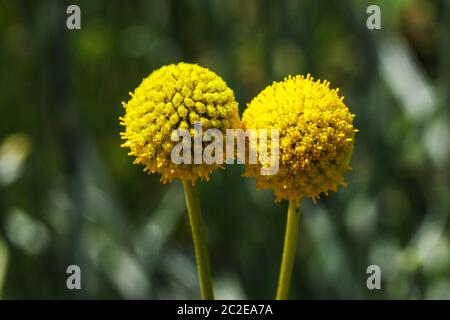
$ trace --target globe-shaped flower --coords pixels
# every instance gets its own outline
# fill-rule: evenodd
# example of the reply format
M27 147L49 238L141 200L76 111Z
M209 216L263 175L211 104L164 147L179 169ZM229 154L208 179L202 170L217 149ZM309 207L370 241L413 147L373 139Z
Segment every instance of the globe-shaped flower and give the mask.
M200 122L203 130L210 128L216 128L223 132L227 129L236 127L239 123L238 106L232 91L218 75L207 69L194 64L181 63L164 66L153 72L146 78L142 82L131 95L131 99L127 103L123 103L125 110L125 116L120 118L121 124L125 126L125 130L121 135L125 142L122 146L130 148L129 155L136 156L135 163L144 165L144 171L160 173L162 182L169 182L174 178L194 181L199 177L207 180L210 173L221 166L220 164L174 164L171 158L172 148L180 142L170 140L172 133L178 129L187 129L194 136L194 122Z
M260 175L261 161L254 165L248 165L244 175L256 177L257 189L266 188L272 189L275 193L277 202L283 199L297 202L304 197L310 197L315 201L321 193L326 193L330 190L337 190L338 185L345 185L343 173L351 169L349 164L353 149L355 130L353 126L353 116L343 101L343 97L339 96L338 89L330 89L327 81L315 81L309 74L306 78L302 76L289 77L280 82L275 82L257 95L249 104L243 115L242 120L246 128L261 129L279 129L279 171L273 175Z

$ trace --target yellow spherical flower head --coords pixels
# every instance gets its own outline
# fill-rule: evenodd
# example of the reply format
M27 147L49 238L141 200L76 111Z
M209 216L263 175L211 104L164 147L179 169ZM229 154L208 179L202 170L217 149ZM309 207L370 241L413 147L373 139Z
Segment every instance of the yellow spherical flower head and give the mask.
M315 201L321 193L327 193L330 189L336 191L339 185L345 185L343 173L351 169L349 164L353 149L355 130L353 126L353 116L343 101L343 97L339 96L338 89L330 89L328 81L315 81L309 74L306 78L302 76L289 77L280 82L275 82L266 88L249 103L242 120L246 128L261 129L279 129L279 171L273 175L260 175L261 161L254 165L248 165L244 175L256 177L257 189L266 188L272 189L275 193L277 202L283 199L297 202L304 197L310 197Z
M131 95L131 99L127 103L123 103L125 110L125 116L120 118L121 124L125 126L125 132L121 132L122 138L127 141L121 146L130 148L129 154L136 157L134 163L145 165L144 171L161 174L161 181L170 182L174 177L194 181L199 177L207 180L210 173L221 166L220 164L174 164L171 158L172 148L180 142L171 140L172 133L179 128L189 130L193 139L195 134L194 123L200 122L203 130L210 128L220 129L223 133L227 128L233 128L239 125L238 105L235 100L233 92L218 75L206 68L194 64L180 63L164 66L153 72L146 78L142 82Z

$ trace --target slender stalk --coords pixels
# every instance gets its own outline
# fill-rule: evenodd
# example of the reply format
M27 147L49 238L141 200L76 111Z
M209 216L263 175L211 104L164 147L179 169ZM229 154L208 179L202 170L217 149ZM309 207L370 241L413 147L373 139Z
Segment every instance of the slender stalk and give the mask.
M199 281L201 294L201 298L204 300L213 300L214 298L210 265L209 258L207 250L206 241L198 194L195 186L193 186L191 182L186 180L182 180L183 186L184 188L190 223L194 246L196 258Z
M300 214L299 205L292 201L290 201L288 206L287 219L282 259L279 276L278 285L276 296L276 300L285 300L288 298L289 290L295 257L295 253L298 240L299 226Z

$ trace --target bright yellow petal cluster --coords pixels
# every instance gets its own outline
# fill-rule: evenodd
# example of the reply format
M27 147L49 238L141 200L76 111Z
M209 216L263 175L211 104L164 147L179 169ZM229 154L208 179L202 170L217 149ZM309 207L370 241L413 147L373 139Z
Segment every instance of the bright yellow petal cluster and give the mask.
M315 201L321 193L327 193L330 189L336 191L339 185L345 185L343 173L351 169L349 164L354 143L354 136L356 131L353 126L353 116L338 93L338 89L330 89L327 81L316 81L308 75L307 77L301 76L289 77L280 82L275 82L266 88L249 103L242 120L246 128L261 129L280 129L279 154L279 172L274 175L260 175L261 164L248 165L244 175L256 177L257 189L268 188L273 190L278 201L282 199L298 201L303 197L310 197Z
M125 132L121 133L122 137L125 141L122 146L130 148L129 155L136 157L134 163L145 165L144 171L153 173L157 172L162 175L161 181L168 182L175 178L186 179L195 182L197 177L207 180L210 173L221 166L216 164L209 165L203 164L174 164L171 160L172 147L180 142L171 141L172 132L177 129L189 129L193 138L194 134L194 122L201 121L202 129L215 128L225 132L226 129L235 127L239 125L238 105L235 100L233 92L218 75L206 68L194 64L180 63L175 65L164 66L150 74L136 89L127 103L123 103L125 110L125 116L120 118L121 124L125 126Z

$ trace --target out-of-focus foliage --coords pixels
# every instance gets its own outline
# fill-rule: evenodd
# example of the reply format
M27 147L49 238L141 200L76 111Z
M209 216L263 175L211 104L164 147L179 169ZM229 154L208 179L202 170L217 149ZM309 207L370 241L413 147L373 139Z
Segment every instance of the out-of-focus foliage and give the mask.
M269 1L208 0L163 1L76 1L82 10L82 30L70 31L65 26L67 4L56 0L30 1L1 0L0 5L0 297L11 298L198 298L195 263L180 182L162 185L157 175L145 175L120 146L118 117L123 114L121 103L146 75L162 65L182 61L198 63L220 74L235 92L242 113L248 102L265 86L290 74L310 74L340 88L359 128L352 165L354 170L346 175L348 187L321 199L316 206L309 200L303 201L300 239L291 292L291 298L450 298L450 118L450 2L421 0L399 1ZM199 183L217 298L273 298L275 291L284 231L286 203L275 204L271 191L256 192L254 180L242 178L243 166L232 165L213 175L210 183ZM66 287L66 267L74 263L82 267L82 291L69 291ZM382 30L366 29L367 5L379 4L382 16ZM368 265L380 265L383 289L370 291L366 286Z

